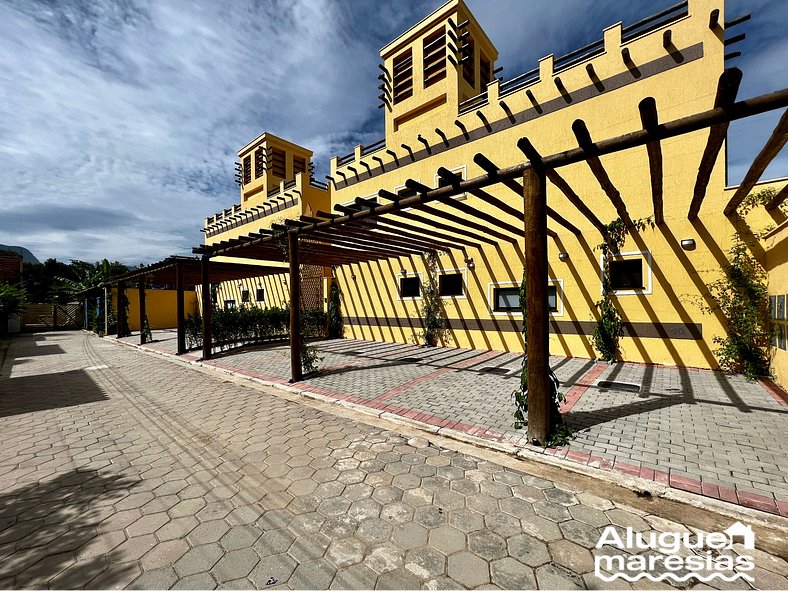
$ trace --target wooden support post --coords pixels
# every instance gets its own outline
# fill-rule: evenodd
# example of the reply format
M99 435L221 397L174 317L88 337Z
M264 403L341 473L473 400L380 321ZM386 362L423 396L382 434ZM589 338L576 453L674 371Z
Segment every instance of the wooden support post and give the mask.
M649 163L654 219L655 223L659 225L664 223L663 205L663 168L661 147L659 139L646 144ZM656 102L653 97L648 97L639 103L640 117L644 129L648 131L652 131L658 126L658 116Z
M692 199L688 215L690 221L697 219L706 191L711 174L717 161L717 157L727 134L729 123L727 121L710 127L706 146L700 162ZM742 71L736 68L724 71L719 80L714 108L728 108L734 103L742 77Z
M139 337L140 345L144 345L146 343L145 322L146 312L145 289L145 284L144 277L140 277L138 284L139 312L140 333Z
M185 320L184 316L185 312L184 297L184 276L183 263L179 262L176 265L176 304L177 326L177 354L180 355L186 353L185 324Z
M119 281L117 285L117 301L116 299L117 307L117 338L120 338L126 335L127 329L127 322L125 305L123 307L123 300L125 297L125 282Z
M104 288L104 335L107 336L108 334L108 323L109 309L111 305L111 289L108 290L105 284Z
M299 250L298 235L294 232L288 232L289 258L290 305L290 325L291 383L300 382L303 378L301 360L302 347L301 322L301 288L299 266Z
M531 167L525 170L523 180L524 187L525 247L526 282L528 345L527 367L528 377L528 438L530 442L545 446L550 430L552 396L549 373L548 294L547 228L546 179L544 170Z
M767 167L780 151L788 140L788 110L786 110L765 145L756 157L738 188L724 210L726 216L732 215L754 187Z
M204 255L201 260L201 288L202 310L203 337L202 341L203 355L203 360L207 360L211 358L212 352L212 307L211 290L209 272L209 257Z

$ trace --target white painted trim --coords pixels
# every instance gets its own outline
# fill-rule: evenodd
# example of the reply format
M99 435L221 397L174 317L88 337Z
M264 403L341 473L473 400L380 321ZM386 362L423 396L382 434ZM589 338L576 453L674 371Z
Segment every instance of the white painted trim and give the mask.
M653 292L652 257L652 253L649 249L642 251L631 251L618 253L612 260L638 257L642 257L646 263L646 285L644 288L631 290L613 290L612 294L616 296L639 295L651 295ZM600 278L603 267L603 256L605 255L600 254L599 262L600 266ZM603 292L603 287L600 279L600 294L600 296Z
M467 165L462 165L457 167L449 169L451 173L452 172L456 173L461 171L461 176L463 180L467 180ZM467 193L464 192L453 197L454 199L459 200L463 200L467 199ZM434 188L438 188L440 186L439 183L440 178L438 174L435 174L434 179Z
M492 281L488 283L488 311L490 316L522 318L522 313L518 311L496 311L494 308L494 288L499 287L519 287L521 283L514 281L506 281L498 282ZM558 285L556 296L557 302L557 310L548 314L552 317L564 317L564 280L548 278L548 283Z
M438 296L442 300L466 300L467 298L468 287L467 282L467 266L462 268L454 268L438 269L438 273L436 279L438 283L435 288L439 291L439 277L442 275L454 274L458 272L462 275L463 295L459 296Z
M400 287L399 282L402 277L401 273L397 273L396 278L397 283L396 287L397 293L397 301L419 301L423 299L423 272L419 271L410 271L403 277L411 277L415 275L419 277L420 283L420 295L417 297L404 297L404 298L400 296Z

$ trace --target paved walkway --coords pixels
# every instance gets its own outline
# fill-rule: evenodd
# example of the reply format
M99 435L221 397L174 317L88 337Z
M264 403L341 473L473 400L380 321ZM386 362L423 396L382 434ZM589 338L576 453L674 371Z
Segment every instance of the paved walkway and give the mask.
M569 425L578 432L569 446L546 452L599 468L615 470L681 489L788 517L788 416L788 400L778 388L713 371L627 363L610 365L594 363L588 359L552 357L551 364L568 398L563 410ZM308 378L299 388L414 419L420 422L522 447L527 446L524 430L514 430L512 392L518 385L522 357L514 354L474 350L435 348L345 339L315 343L323 357L318 375ZM289 377L289 350L286 344L251 347L219 355L209 363L273 382L286 383ZM173 331L158 331L149 347L174 354L175 344ZM138 343L138 336L126 340Z
M0 375L0 588L374 588L378 589L509 588L609 588L591 573L600 529L610 524L646 532L687 530L656 515L523 472L337 415L249 386L82 333L50 333L13 339ZM788 562L756 550L755 587L787 589ZM724 588L750 588L742 580ZM630 588L620 579L614 587Z

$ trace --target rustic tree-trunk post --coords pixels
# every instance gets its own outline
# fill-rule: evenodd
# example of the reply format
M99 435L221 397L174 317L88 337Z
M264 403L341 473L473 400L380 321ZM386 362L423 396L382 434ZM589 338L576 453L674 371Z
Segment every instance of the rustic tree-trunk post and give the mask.
M201 260L201 297L202 301L203 347L203 360L207 360L211 358L212 348L212 327L211 323L212 309L211 291L209 273L209 256L203 256Z
M126 286L124 281L119 281L117 287L117 297L116 301L117 307L117 338L121 338L126 335L127 329L126 330L127 324L126 309L123 304L123 300L125 297L125 288Z
M111 289L108 290L105 284L104 288L104 328L105 326L104 335L108 337L108 325L109 309L111 305Z
M291 382L295 383L301 381L303 377L301 361L302 346L303 346L301 331L301 289L299 267L299 250L298 237L295 232L288 232L289 260L290 304L290 328Z
M138 283L139 312L140 334L140 345L144 345L147 341L145 327L146 308L145 295L145 282L143 277L141 277Z
M523 178L524 191L525 246L528 352L527 362L528 382L528 437L530 441L545 446L550 430L552 396L549 378L549 344L547 287L548 279L547 260L546 179L544 170L532 167L525 170Z
M179 262L176 265L176 305L177 325L177 354L180 355L186 352L184 313L184 281L183 264Z

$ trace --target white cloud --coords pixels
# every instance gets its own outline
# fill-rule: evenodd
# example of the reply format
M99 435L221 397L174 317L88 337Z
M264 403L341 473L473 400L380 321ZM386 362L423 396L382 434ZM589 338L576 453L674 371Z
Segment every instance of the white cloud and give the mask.
M376 105L378 49L439 5L439 0L374 2L297 0L292 2L145 2L133 0L74 0L55 3L26 0L8 0L0 6L0 197L0 243L27 246L40 258L119 259L129 263L150 262L174 253L186 253L201 240L201 219L238 200L232 172L236 149L266 129L313 149L318 171L325 174L329 157L380 138L383 118ZM551 52L559 55L600 37L602 28L618 20L630 22L671 3L564 0L469 0L470 6L499 49L507 77L534 67L539 57ZM743 96L786 85L784 36L779 26L787 10L781 5L764 3L747 29L752 52L745 52ZM740 151L732 150L735 169L744 168L771 129L744 125ZM729 16L747 10L747 4L741 0L729 6Z

